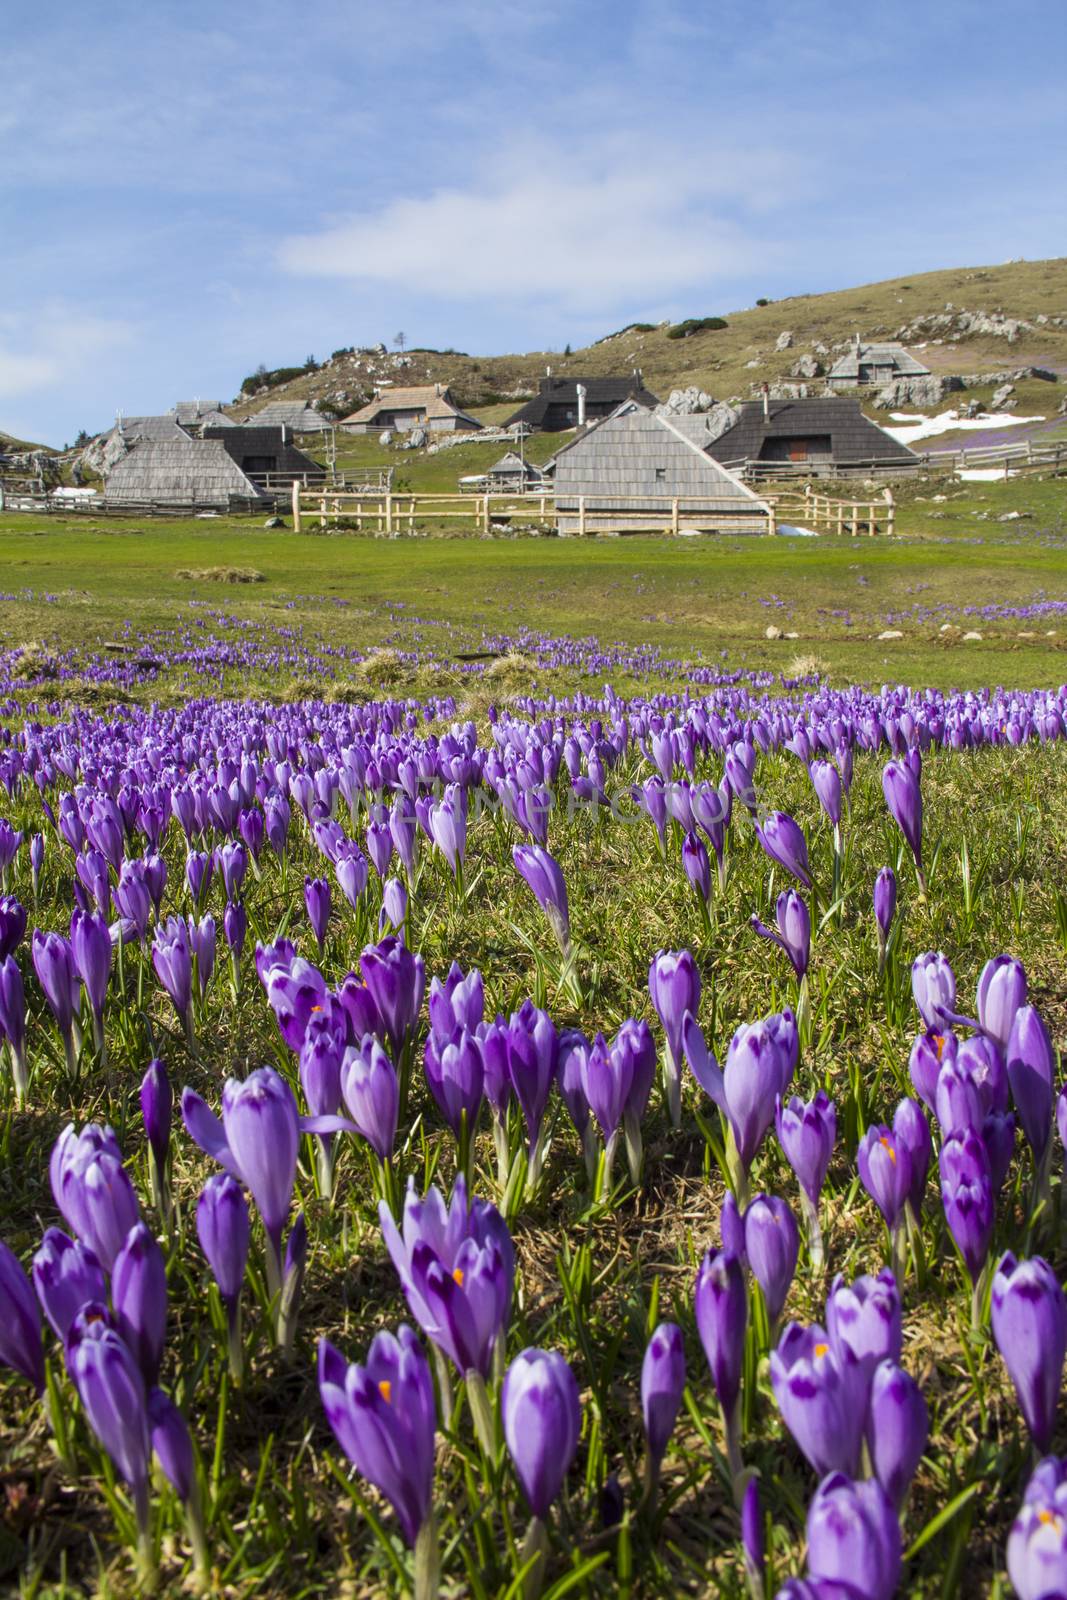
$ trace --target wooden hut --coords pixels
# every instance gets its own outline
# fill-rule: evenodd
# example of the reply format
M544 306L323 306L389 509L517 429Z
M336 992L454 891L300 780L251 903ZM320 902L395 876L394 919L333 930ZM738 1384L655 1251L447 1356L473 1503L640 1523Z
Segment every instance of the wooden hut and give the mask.
M306 484L325 481L325 469L310 456L296 447L290 429L284 426L245 426L204 430L204 440L219 442L238 468L261 487L276 488L287 485L298 479Z
M242 425L252 427L287 427L293 434L329 432L334 424L329 418L304 401L272 401L257 411L242 418Z
M738 420L707 445L708 453L734 471L772 472L775 467L801 468L812 475L830 474L840 471L904 471L918 466L918 457L864 415L857 400L835 397L743 403Z
M221 414L221 401L196 399L191 401L179 401L175 403L172 414L181 427L191 434L199 436L204 425L209 425L214 418Z
M437 384L427 386L384 388L368 404L341 420L339 426L346 432L366 434L387 430L407 432L421 426L431 432L477 431L483 425L460 408L447 387Z
M700 438L703 417L669 418L631 400L581 433L554 456L555 498L560 534L692 529L703 532L738 531L767 532L770 509L754 492L711 457Z
M827 385L831 390L840 391L870 386L881 387L899 379L930 375L930 369L917 360L903 345L894 342L874 343L863 343L857 333L853 346L832 367L827 376Z
M593 378L555 376L550 371L539 381L539 392L507 420L506 427L522 424L532 431L546 432L563 431L581 426L609 416L622 404L630 400L650 409L659 403L657 397L645 388L641 372L635 369L629 376Z
M540 487L545 479L542 467L522 458L517 451L509 451L486 470L485 477L487 487L494 492L512 492Z
M221 439L196 441L184 436L180 441L138 442L116 463L105 479L105 505L118 507L131 506L160 509L225 511L236 507L248 509L264 500L259 490L228 453Z

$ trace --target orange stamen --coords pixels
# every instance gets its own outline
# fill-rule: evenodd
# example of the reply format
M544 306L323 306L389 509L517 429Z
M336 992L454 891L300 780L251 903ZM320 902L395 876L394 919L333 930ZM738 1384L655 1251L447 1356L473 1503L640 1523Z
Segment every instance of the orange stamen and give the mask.
M392 1385L390 1380L380 1380L378 1384L378 1388L383 1400L387 1403L391 1403L391 1397Z
M892 1162L895 1166L897 1159L896 1153L887 1137L881 1136L879 1140L880 1144L884 1147L889 1155Z
M464 1272L462 1268L456 1267L453 1271L452 1276L457 1285L462 1288L464 1283Z

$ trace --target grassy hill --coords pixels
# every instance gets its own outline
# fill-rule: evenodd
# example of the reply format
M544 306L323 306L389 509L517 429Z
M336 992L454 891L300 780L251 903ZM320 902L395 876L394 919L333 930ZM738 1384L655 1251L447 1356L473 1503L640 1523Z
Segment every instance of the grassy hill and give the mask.
M552 350L490 357L414 349L402 352L377 349L339 352L317 368L255 395L245 395L234 409L242 415L272 400L307 398L354 410L384 379L403 384L440 382L448 385L462 404L476 408L485 421L502 420L535 385L549 364L555 373L598 376L641 368L647 385L663 398L674 388L695 384L722 399L747 398L764 382L788 381L798 359L821 344L829 354L816 356L827 366L857 331L865 337L905 337L936 374L992 372L1037 365L1067 374L1067 257L1053 260L945 270L817 295L798 295L738 312L712 305L692 307L693 317L722 314L729 326L672 339L669 326L621 329L568 356ZM1025 324L1015 338L958 331L959 313L999 314ZM926 335L916 322L943 314L950 305L949 326ZM783 352L775 349L780 333L791 332L793 344Z

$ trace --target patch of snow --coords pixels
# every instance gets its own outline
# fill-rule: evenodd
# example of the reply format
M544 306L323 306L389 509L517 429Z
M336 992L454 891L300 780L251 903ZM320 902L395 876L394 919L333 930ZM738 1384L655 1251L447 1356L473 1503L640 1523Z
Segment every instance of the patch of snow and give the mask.
M961 480L977 482L982 481L1001 481L1006 477L1016 477L1017 473L1009 469L1007 475L1002 467L987 468L961 469L956 472L955 476Z
M911 445L921 440L953 431L980 430L1046 421L1040 416L1025 417L1010 413L984 413L975 418L961 418L957 410L951 409L931 418L907 413L891 413L892 421L901 425L884 427L884 431L900 444Z
M814 530L794 525L784 524L779 524L777 530L779 534L789 537L818 537L818 533Z

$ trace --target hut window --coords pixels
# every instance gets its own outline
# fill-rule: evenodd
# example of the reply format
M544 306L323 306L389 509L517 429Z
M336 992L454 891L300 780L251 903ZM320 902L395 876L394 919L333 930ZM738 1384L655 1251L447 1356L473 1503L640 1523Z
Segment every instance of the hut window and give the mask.
M655 481L658 483L666 483L666 467L655 467Z

